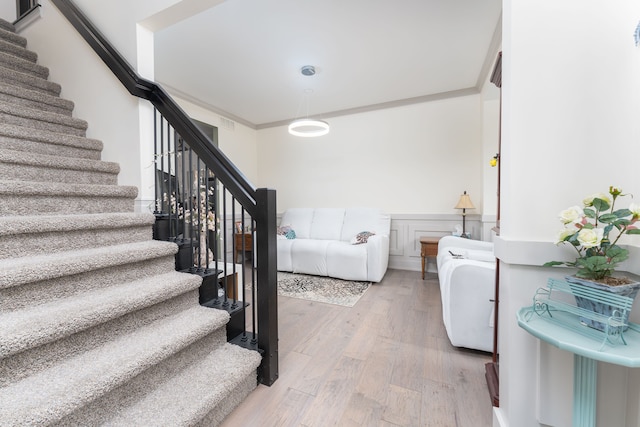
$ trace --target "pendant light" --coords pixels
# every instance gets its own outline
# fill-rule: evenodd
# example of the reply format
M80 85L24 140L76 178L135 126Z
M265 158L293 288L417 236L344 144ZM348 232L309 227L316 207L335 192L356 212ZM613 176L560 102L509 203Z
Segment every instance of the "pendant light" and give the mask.
M291 135L302 137L316 137L328 134L330 130L329 124L325 121L314 119L308 117L308 95L313 92L311 89L305 89L304 93L306 103L307 117L295 120L289 124L288 131ZM316 72L315 67L311 65L307 65L302 67L300 71L303 76L313 76Z

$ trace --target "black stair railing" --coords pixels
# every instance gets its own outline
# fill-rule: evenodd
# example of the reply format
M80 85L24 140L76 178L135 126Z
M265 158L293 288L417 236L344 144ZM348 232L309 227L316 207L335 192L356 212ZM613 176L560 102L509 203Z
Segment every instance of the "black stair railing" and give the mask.
M278 377L277 280L276 271L276 200L275 189L255 189L246 178L160 86L139 76L133 68L70 0L51 0L54 4L94 50L131 94L151 102L156 110L156 216L162 220L165 215L170 227L166 240L175 241L187 254L186 265L176 265L202 276L205 281L213 276L217 290L220 271L224 277L235 277L241 271L241 278L232 293L226 284L222 285L223 292L211 304L231 310L240 307L243 314L230 322L232 330L238 333L233 342L251 347L254 342L264 355L259 371L259 382L270 386ZM245 261L246 252L251 252L252 258L249 267ZM250 312L244 315L248 300L253 303ZM242 253L242 264L238 267L236 257Z

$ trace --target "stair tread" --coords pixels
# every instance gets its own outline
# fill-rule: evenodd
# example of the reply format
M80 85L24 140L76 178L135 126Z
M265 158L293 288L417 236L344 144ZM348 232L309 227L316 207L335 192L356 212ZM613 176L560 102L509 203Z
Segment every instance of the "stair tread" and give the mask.
M0 38L6 41L11 42L22 47L26 47L27 43L27 39L24 37L17 34L15 28L12 24L8 22L3 20L0 26Z
M56 169L99 172L105 173L116 174L120 173L120 167L118 163L99 160L93 160L81 158L71 158L63 156L40 154L36 156L29 152L4 149L0 148L0 162L34 166L46 167Z
M194 307L143 327L131 333L51 367L4 388L0 389L0 419L8 425L15 425L26 422L30 425L43 425L57 420L121 385L130 379L227 323L229 317L227 313L198 306Z
M45 79L47 79L49 75L49 68L39 65L32 61L0 51L0 63L4 64L6 68L12 69L24 73Z
M0 322L3 326L0 330L0 357L5 357L70 335L132 312L198 288L202 279L196 275L175 272L171 272L156 276L149 277L103 289L98 289L52 302L0 314Z
M9 21L8 21L4 19L0 18L0 29L3 31L12 32L10 33L15 33L16 31L15 25ZM26 40L25 38L25 42L26 44Z
M0 78L16 81L27 86L32 90L37 89L44 92L49 93L55 96L59 96L61 89L61 85L55 82L50 81L45 78L22 72L21 71L6 67L5 67L0 60Z
M36 63L39 56L34 52L29 50L24 46L20 46L10 40L4 39L0 36L0 50L17 57Z
M70 196L116 197L133 198L137 197L137 187L131 186L126 186L102 184L81 184L28 181L14 181L0 180L0 195L16 194L29 195L53 196L57 195Z
M88 127L88 123L84 120L73 117L63 114L39 110L27 107L6 102L0 102L0 113L4 113L13 116L25 119L34 120L47 123L69 127L80 130L86 130Z
M4 124L0 128L0 135L21 139L24 139L60 145L65 145L73 147L99 151L103 150L103 143L99 140L78 136L62 134L54 132L41 130L35 135L31 128L18 125L8 124Z
M14 216L0 217L0 236L32 233L65 232L80 230L89 230L122 228L136 226L152 226L155 221L155 215L148 213L107 213L103 214L52 215L32 216Z
M242 348L232 344L227 343L213 351L206 357L186 369L178 376L171 378L149 392L145 396L130 407L119 410L115 416L106 423L111 426L152 425L161 419L165 425L194 425L200 420L224 398L227 391L238 385L241 381L256 370L262 358L258 352ZM180 399L175 398L180 395Z
M178 250L178 246L172 243L153 240L111 246L76 250L47 254L0 260L0 289L36 282L53 278L76 274L107 267L122 265L146 260L151 258L174 255Z
M14 85L10 85L0 81L0 92L18 98L34 102L45 104L60 109L67 110L69 115L70 115L75 105L73 102L59 97L46 92L35 90L17 87Z

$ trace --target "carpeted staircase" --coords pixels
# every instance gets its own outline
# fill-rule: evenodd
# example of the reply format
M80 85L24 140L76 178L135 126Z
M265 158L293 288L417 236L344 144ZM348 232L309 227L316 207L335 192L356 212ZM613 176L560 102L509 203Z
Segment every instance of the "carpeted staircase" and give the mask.
M199 276L174 272L175 244L151 240L154 215L133 213L137 188L117 185L118 164L100 161L102 142L85 138L87 123L72 116L73 103L59 97L60 86L47 80L49 70L37 64L37 55L25 49L26 40L16 34L12 25L0 19L0 426L62 425L67 426L169 426L216 425L255 388L260 354L227 343L225 326L230 316L224 311L201 307L198 303Z

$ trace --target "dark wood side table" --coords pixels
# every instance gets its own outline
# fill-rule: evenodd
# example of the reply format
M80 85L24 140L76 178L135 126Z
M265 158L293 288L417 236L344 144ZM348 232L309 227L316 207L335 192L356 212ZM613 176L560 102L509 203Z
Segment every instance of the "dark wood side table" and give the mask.
M430 256L432 257L436 257L438 252L438 243L441 237L429 237L422 236L420 239L421 247L422 269L422 280L424 280L425 276L426 258Z
M243 256L243 263L245 259L245 252L252 252L253 245L252 238L252 233L235 233L234 236L235 242L234 263L238 263L237 258L238 260L238 254L244 251Z

